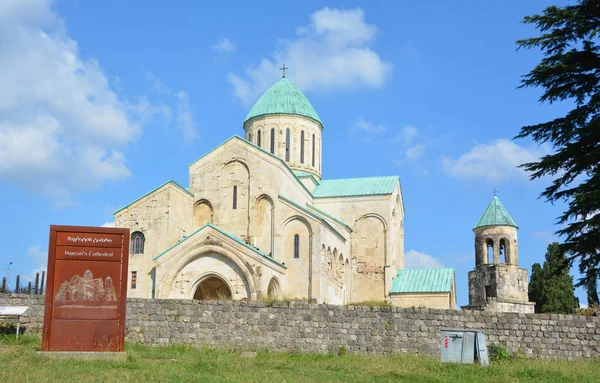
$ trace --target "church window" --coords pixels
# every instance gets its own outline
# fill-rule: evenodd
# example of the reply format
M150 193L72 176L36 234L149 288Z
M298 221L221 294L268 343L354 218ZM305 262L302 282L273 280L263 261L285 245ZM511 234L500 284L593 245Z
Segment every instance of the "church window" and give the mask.
M261 131L259 130L257 134L257 146L261 147Z
M136 289L137 281L137 271L132 271L131 274L131 289Z
M131 234L130 254L143 254L144 252L144 248L145 238L142 232L137 231Z
M286 144L285 151L286 149L285 156L285 160L289 162L290 160L290 131L289 127L286 131Z
M304 163L304 138L305 136L304 131L301 131L300 151L300 162L303 163Z
M253 137L252 132L250 132L248 138L248 142L249 140L252 144Z
M299 248L299 235L297 234L295 234L294 239L294 258L299 258L300 249Z
M237 209L237 186L233 186L233 209Z
M500 242L500 261L508 264L509 263L508 254L507 250L506 243L505 239L501 239Z
M273 127L271 130L271 134L270 151L273 155L274 154L275 148L275 130Z
M493 241L490 239L489 238L486 242L487 257L489 265L494 263L493 253L494 253L493 245Z
M315 134L313 134L312 137L312 165L314 168L315 164Z

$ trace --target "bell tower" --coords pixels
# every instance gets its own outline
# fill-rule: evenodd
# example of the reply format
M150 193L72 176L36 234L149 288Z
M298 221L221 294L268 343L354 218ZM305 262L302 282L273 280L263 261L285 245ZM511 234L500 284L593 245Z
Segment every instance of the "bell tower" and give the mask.
M494 197L473 229L475 246L475 269L469 273L469 305L463 309L505 312L533 313L535 304L528 301L528 293L527 270L518 267L518 247L517 236L518 226L504 207L496 195Z

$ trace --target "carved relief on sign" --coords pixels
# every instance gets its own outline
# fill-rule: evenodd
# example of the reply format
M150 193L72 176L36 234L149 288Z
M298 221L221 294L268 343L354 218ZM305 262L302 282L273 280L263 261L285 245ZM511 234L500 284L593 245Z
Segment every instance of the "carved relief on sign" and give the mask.
M76 274L69 280L64 281L61 285L55 297L54 301L57 306L62 307L89 308L87 307L117 309L117 296L112 278L108 276L104 280L101 278L93 278L93 274L90 270L86 270L82 276Z

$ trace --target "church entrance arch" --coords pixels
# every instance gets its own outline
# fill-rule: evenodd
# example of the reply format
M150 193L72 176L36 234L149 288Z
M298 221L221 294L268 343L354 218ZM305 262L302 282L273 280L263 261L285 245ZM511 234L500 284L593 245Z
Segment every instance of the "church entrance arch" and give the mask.
M232 299L232 293L228 283L218 276L214 275L208 275L200 281L196 290L193 297L194 300L227 300Z

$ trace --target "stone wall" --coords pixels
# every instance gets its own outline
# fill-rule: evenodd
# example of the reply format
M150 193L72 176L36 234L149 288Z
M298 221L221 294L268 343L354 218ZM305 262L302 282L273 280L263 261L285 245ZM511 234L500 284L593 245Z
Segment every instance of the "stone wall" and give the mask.
M188 344L245 349L263 348L281 352L311 352L324 353L344 347L351 352L382 354L402 352L438 356L440 352L439 332L441 328L481 329L487 336L488 343L499 343L516 352L520 350L528 356L549 359L588 359L600 357L600 318L551 314L525 314L446 310L379 307L337 306L296 302L267 304L252 302L129 299L127 309L127 337L129 341L151 344ZM40 333L43 313L43 299L29 296L0 294L0 305L27 305L31 307L22 321L28 331Z

